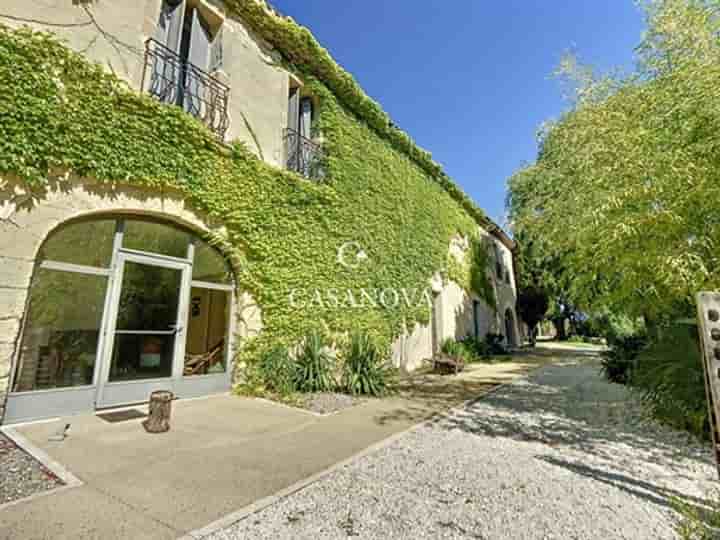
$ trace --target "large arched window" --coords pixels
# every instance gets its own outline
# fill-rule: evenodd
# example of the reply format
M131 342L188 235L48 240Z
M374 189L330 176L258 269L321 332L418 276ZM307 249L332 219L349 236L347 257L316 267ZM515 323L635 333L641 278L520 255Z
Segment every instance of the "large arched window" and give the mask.
M190 231L166 222L131 216L121 217L112 216L72 222L61 226L47 238L41 249L30 289L29 301L12 391L22 392L171 378L176 380L201 375L226 374L228 369L227 348L233 284L229 267L219 252ZM98 406L123 402L121 389L115 388L105 404L99 396Z

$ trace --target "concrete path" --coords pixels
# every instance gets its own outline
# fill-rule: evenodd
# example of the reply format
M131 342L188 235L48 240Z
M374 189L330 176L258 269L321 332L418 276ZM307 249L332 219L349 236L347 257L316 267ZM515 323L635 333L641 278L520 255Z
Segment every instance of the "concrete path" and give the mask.
M436 412L479 395L495 385L515 379L549 358L525 358L520 362L475 366L459 377L418 376L413 384L404 384L400 396L368 402L324 418L265 401L226 396L175 402L171 432L159 435L145 434L138 419L112 424L91 415L73 417L68 439L62 442L48 442L48 437L57 430L59 422L32 424L15 429L80 479L83 485L0 510L0 539L102 539L125 538L134 540L176 538L351 457L371 445L404 430Z
M670 500L674 496L696 504L712 493L718 482L709 446L696 443L685 434L669 430L643 418L638 402L622 386L608 384L599 377L597 360L549 366L449 416L406 433L381 450L358 459L313 484L240 521L208 536L208 540L265 539L348 539L424 538L541 540L547 539L658 540L675 538Z

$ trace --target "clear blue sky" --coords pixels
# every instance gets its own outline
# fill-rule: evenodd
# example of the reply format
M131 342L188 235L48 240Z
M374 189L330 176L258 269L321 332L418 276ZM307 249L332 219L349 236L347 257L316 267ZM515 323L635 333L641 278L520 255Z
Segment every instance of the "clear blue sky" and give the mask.
M566 107L559 84L551 75L564 51L572 49L584 61L604 70L616 66L628 68L633 64L633 50L639 42L643 28L643 16L632 0L464 0L456 2L429 0L273 0L275 7L309 28L344 68L352 73L370 96L379 101L395 122L443 165L450 176L495 220L503 221L507 177L524 163L532 161L536 156L535 132L540 123L556 116Z

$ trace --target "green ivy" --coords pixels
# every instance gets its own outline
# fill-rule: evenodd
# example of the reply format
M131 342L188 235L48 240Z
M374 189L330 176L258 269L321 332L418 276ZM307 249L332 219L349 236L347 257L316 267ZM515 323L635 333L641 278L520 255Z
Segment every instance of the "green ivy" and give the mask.
M485 214L447 175L439 164L433 160L430 153L416 145L409 135L394 125L389 116L376 101L370 98L355 80L353 76L336 63L328 51L318 43L309 29L298 24L291 18L280 15L263 0L226 0L226 7L268 42L278 49L288 64L305 74L311 74L321 79L345 107L365 122L379 135L389 141L392 146L409 157L431 178L438 183L474 218L488 230L499 229Z
M429 320L427 304L399 305L390 309L339 309L329 304L292 305L288 300L291 290L381 290L391 288L424 289L435 272L446 269L449 240L455 235L476 235L478 216L413 158L401 149L395 139L378 136L379 126L371 126L322 82L309 76L305 80L319 98L318 125L325 139L326 182L315 183L261 162L241 144L233 144L229 151L205 127L177 107L164 105L131 89L99 65L93 65L46 33L0 28L0 158L0 173L20 178L39 198L49 182L63 182L66 176L94 178L101 182L130 184L155 189L180 189L190 205L227 230L227 238L215 238L231 256L240 288L251 293L263 309L263 334L244 347L241 360L249 360L272 344L292 344L313 329L339 334L356 327L376 337L380 344L388 344L406 325ZM366 249L369 259L356 269L343 268L336 260L337 247L347 241L357 241Z
M473 292L486 302L493 309L497 309L497 299L493 281L488 272L493 267L486 242L481 238L473 236L470 241L469 253L461 260L448 252L447 267L447 275L449 279L457 283L468 292Z

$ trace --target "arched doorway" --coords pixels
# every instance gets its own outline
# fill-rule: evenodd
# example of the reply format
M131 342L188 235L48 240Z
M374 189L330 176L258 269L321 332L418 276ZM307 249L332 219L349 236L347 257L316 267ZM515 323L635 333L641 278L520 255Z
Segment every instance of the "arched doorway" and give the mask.
M505 312L505 334L506 338L507 346L511 347L515 347L517 343L516 339L515 330L515 320L513 311L511 308L507 308Z
M230 270L222 255L191 231L166 221L133 216L102 216L65 223L50 234L41 247L32 281L5 419L9 422L60 415L145 401L151 391L161 389L173 391L178 397L189 397L227 390L230 386L230 343L234 286Z

